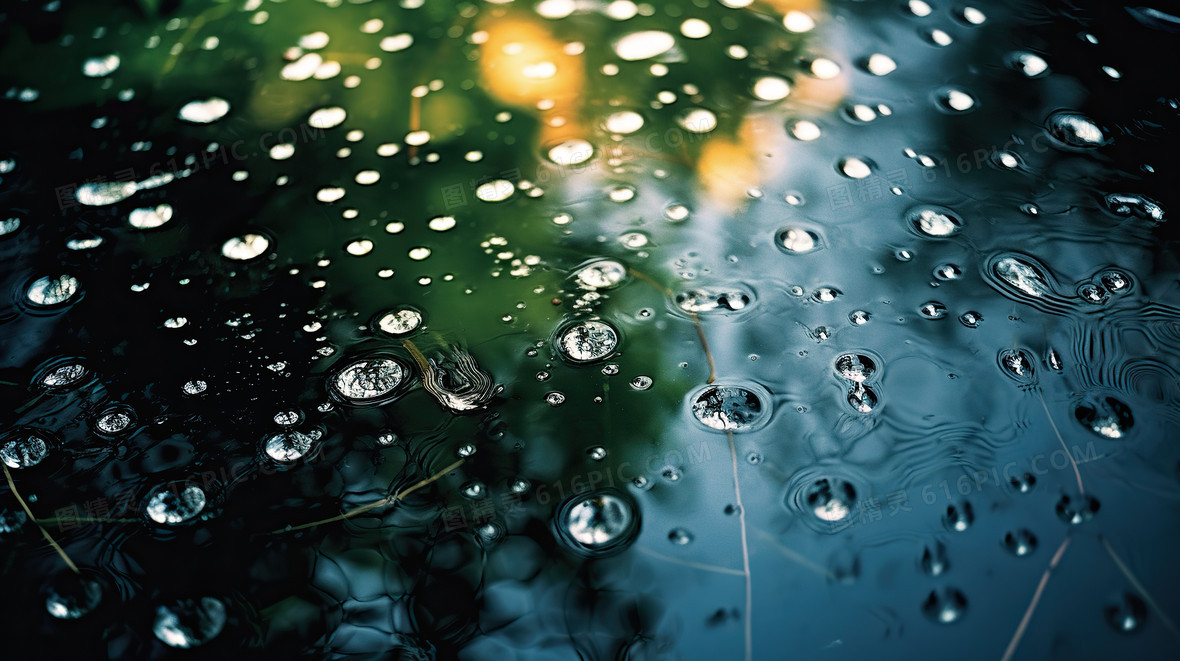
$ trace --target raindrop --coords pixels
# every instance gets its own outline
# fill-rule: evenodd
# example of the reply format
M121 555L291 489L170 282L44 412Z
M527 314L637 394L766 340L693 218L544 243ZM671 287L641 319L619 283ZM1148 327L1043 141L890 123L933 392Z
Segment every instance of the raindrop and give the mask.
M515 190L515 186L509 181L501 179L481 184L476 189L475 194L478 199L487 202L498 202L506 200L514 194Z
M1128 433L1134 423L1133 417L1130 409L1126 404L1112 397L1104 397L1095 402L1079 404L1075 411L1075 417L1082 425L1096 434L1111 439L1121 439Z
M314 128L326 129L335 127L344 122L347 116L347 112L342 107L325 107L312 112L308 119L308 125Z
M873 390L866 386L859 384L852 387L849 391L848 398L849 403L860 413L865 414L871 413L876 407L878 402L877 396Z
M999 352L997 360L1003 372L1008 376L1018 381L1029 381L1034 378L1035 371L1032 357L1025 351L1021 349L1004 349Z
M634 539L639 529L639 512L629 498L611 488L572 496L561 505L555 514L554 519L559 538L576 552L586 555L601 556L621 551Z
M50 307L64 304L76 295L80 289L80 282L73 276L62 274L63 275L41 277L30 284L26 292L26 299L33 305L41 307Z
M1064 147L1072 149L1089 149L1103 146L1108 143L1109 139L1103 130L1089 118L1077 112L1063 110L1055 112L1046 119L1046 129L1049 135Z
M604 126L606 130L614 134L627 135L636 132L644 126L645 120L639 113L632 111L620 111L612 114L607 117L604 122Z
M1166 220L1164 210L1158 203L1151 199L1143 196L1124 194L1109 194L1104 197L1104 201L1108 209L1117 216L1128 217L1133 216L1158 223L1162 223Z
M755 97L761 100L770 102L782 100L788 96L790 89L788 82L783 78L776 76L765 76L756 80L753 86L752 92Z
M104 413L97 418L94 423L95 431L100 434L110 436L117 435L129 429L135 420L132 411L125 409L116 409Z
M693 133L707 133L712 131L717 127L718 121L716 115L711 111L701 108L692 108L678 115L676 121L681 128Z
M579 287L592 290L613 288L623 282L627 274L627 268L618 261L607 259L593 261L578 268L573 272L572 277Z
M120 57L116 54L110 54L105 56L88 58L83 62L82 71L83 75L93 78L97 78L106 76L117 70L120 64Z
M568 360L575 363L587 363L603 359L612 353L619 343L618 333L613 327L602 321L589 320L576 322L565 327L557 334L557 346L561 354Z
M866 158L849 156L840 159L837 165L839 172L845 176L854 179L863 179L869 177L872 173L873 164Z
M30 431L19 431L13 439L6 442L0 447L0 461L10 468L17 469L27 468L37 465L47 458L49 451L49 445L41 435Z
M142 208L131 211L128 217L128 221L131 226L138 229L152 229L160 227L170 221L173 215L173 209L171 205L167 204L161 204L153 208Z
M806 120L798 120L792 124L790 130L793 137L802 141L812 141L819 138L822 133L819 126L813 122Z
M1119 271L1110 270L1103 273L1100 277L1100 281L1107 290L1113 293L1123 293L1130 287L1130 280L1127 275Z
M670 531L668 535L669 541L673 544L681 546L689 544L693 541L693 535L689 532L681 528L677 528Z
M318 430L314 433L305 433L293 430L287 430L272 435L264 442L264 452L273 460L280 463L287 463L296 461L308 454L314 442L319 435Z
M587 449L587 454L593 461L601 461L607 457L607 450L601 446L595 446Z
M969 328L976 328L984 320L981 314L975 311L966 311L959 316L959 321L965 326Z
M549 149L547 155L552 162L560 166L572 166L587 162L593 155L593 147L588 141L578 138L572 138L559 143Z
M1006 533L1003 540L1003 545L1005 549L1017 556L1025 556L1031 554L1037 547L1037 538L1032 532L1026 529L1019 529L1015 531Z
M217 599L210 597L203 597L198 600L190 599L181 600L166 606L157 607L153 630L154 635L169 647L187 649L201 646L216 638L222 630L227 619L225 606Z
M629 34L616 41L613 47L616 54L624 61L638 61L653 58L667 52L675 46L675 39L671 34L661 31L649 30Z
M250 233L231 238L222 245L221 252L225 258L237 261L246 261L257 258L266 252L270 245L270 240L262 234Z
M970 94L964 91L952 88L941 91L937 96L938 106L945 111L959 113L966 112L974 109L977 103L976 99Z
M1059 519L1068 524L1077 525L1092 519L1100 508L1100 502L1095 498L1089 495L1074 497L1064 494L1057 504L1055 510Z
M102 587L98 582L77 574L69 573L56 576L47 590L45 606L48 613L55 618L65 620L72 620L81 618L93 611L102 601Z
M972 525L974 518L972 506L966 500L962 502L948 505L945 513L943 517L943 523L948 529L957 532L961 532L965 531Z
M967 608L967 600L963 593L957 589L950 587L932 591L922 605L922 612L933 621L946 624L957 622L965 616Z
M123 200L129 197L139 190L139 186L135 181L125 182L116 182L94 182L81 185L75 190L75 197L80 204L88 206L106 206Z
M937 301L929 301L924 303L919 307L919 311L922 316L928 319L940 319L945 317L947 313L947 309L945 305Z
M1133 633L1142 627L1146 620L1148 614L1146 605L1143 599L1131 592L1124 592L1119 600L1106 606L1103 611L1106 621L1117 631L1121 633Z
M69 386L76 383L84 377L87 373L85 366L79 363L68 363L70 364L61 365L51 370L41 377L40 381L41 385L50 388L61 388Z
M1049 68L1048 64L1041 56L1031 53L1018 51L1010 54L1007 60L1010 67L1020 72L1028 78L1037 78L1048 74Z
M920 563L923 570L928 576L935 577L946 573L949 569L949 562L945 546L940 542L934 542L932 545L928 545L924 548Z
M713 429L723 431L737 431L756 426L763 420L766 412L762 399L755 391L741 386L732 386L710 385L703 389L694 397L691 407L692 415L702 424Z
M908 223L924 236L938 238L951 236L959 231L963 224L961 219L952 211L944 207L924 205L915 207L907 211L905 216Z
M889 56L879 53L874 53L863 60L863 67L870 73L877 76L884 76L896 70L897 66L895 61Z
M187 395L197 395L207 391L207 383L202 380L191 380L182 385L182 391Z
M224 117L230 110L230 102L218 97L210 97L204 100L194 100L182 106L178 113L178 118L192 123L203 124L214 122Z
M651 377L644 375L638 375L630 381L630 386L635 390L642 391L650 389L654 382Z
M553 391L546 394L545 399L546 403L552 407L557 407L563 404L566 400L566 396L560 392Z
M793 254L803 254L813 252L822 247L822 241L818 234L804 229L796 228L787 228L779 232L777 236L779 246L787 252Z
M875 375L877 369L875 361L867 355L848 353L838 357L834 363L837 374L846 380L856 383L862 383Z
M157 486L146 499L145 515L154 522L163 525L177 525L194 519L205 507L207 502L205 492L195 484L182 482Z
M413 332L421 325L423 318L421 313L411 308L401 308L383 315L377 322L377 326L380 331L395 336L404 335Z
M804 497L804 501L808 510L819 520L830 523L836 523L844 521L849 517L856 502L856 492L851 484L839 478L821 478L813 483L807 490Z
M331 379L330 384L337 395L355 404L368 403L385 398L394 392L408 378L408 372L396 361L390 358L375 357L356 360L346 366Z

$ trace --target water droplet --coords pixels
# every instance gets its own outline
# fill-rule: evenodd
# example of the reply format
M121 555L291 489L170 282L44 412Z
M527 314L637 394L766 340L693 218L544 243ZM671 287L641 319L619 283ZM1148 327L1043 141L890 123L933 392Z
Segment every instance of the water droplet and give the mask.
M796 33L803 33L813 30L816 24L814 19L810 16L802 11L793 10L788 12L784 15L783 22L784 26L789 32Z
M294 462L305 456L311 449L314 442L320 435L317 429L314 434L291 430L287 430L272 435L264 442L264 452L273 460L280 463Z
M957 532L961 532L965 531L972 525L974 518L972 506L966 500L958 503L948 505L945 513L943 517L943 523L948 529Z
M944 207L924 205L911 208L906 213L906 221L922 235L936 238L947 237L959 232L963 224L962 220L952 211Z
M82 70L83 75L88 77L95 78L104 77L112 73L118 69L120 64L120 57L116 54L110 54L105 56L87 58L83 63Z
M974 109L977 104L976 99L969 93L960 89L948 88L938 93L936 97L938 103L938 107L948 112L959 113L967 112Z
M627 270L623 264L618 261L607 259L593 261L578 268L571 275L579 287L586 289L606 289L617 286L626 278Z
M1129 407L1121 401L1109 396L1091 402L1079 404L1075 410L1075 417L1082 425L1096 434L1111 439L1121 439L1127 434L1134 424L1133 416Z
M1074 497L1064 494L1057 504L1055 510L1059 519L1068 524L1077 525L1092 519L1100 508L1100 502L1095 498L1089 495Z
M116 408L115 409L106 411L97 417L94 422L95 431L100 434L108 436L115 436L129 429L135 421L134 413L130 409Z
M568 360L575 363L593 362L605 358L615 350L619 342L618 332L610 325L602 321L589 320L576 322L565 327L557 334L557 347L561 354Z
M807 230L796 228L788 228L780 231L777 237L779 246L787 252L793 254L803 254L813 252L822 247L822 241L818 234Z
M920 563L923 570L928 576L935 577L946 573L950 567L946 549L944 545L940 542L936 542L924 548Z
M924 303L919 307L919 311L922 316L928 319L940 319L946 316L947 310L945 305L937 301L929 301Z
M481 184L477 187L475 193L476 197L481 200L487 202L498 202L506 200L512 196L515 191L515 187L513 183L506 180L500 179Z
M856 383L861 383L873 377L877 371L876 362L867 355L848 353L838 357L834 363L837 374L846 380Z
M615 52L623 61L638 61L656 57L672 49L675 45L675 38L667 32L652 30L630 33L616 41L613 46Z
M207 383L202 380L191 380L182 385L182 391L187 395L197 395L207 391Z
M207 502L205 492L196 484L182 482L157 486L146 498L145 515L154 522L163 525L176 525L192 520L204 510Z
M420 326L423 320L422 314L417 310L410 308L400 308L384 315L377 321L377 328L382 332L396 336L404 335L412 332Z
M755 81L752 91L753 95L759 100L771 102L782 100L788 96L790 91L790 86L786 80L777 76L763 76Z
M1046 129L1049 135L1057 141L1059 145L1069 149L1090 149L1103 146L1109 142L1108 136L1094 121L1079 113L1071 111L1056 111L1046 119Z
M594 152L592 145L586 140L578 138L568 139L553 146L547 152L548 158L554 163L560 166L571 166L584 163L592 157Z
M178 113L178 118L192 123L205 124L214 122L224 117L230 110L230 102L218 97L210 97L204 100L194 100L182 106Z
M639 512L630 499L612 489L573 495L559 507L554 518L559 538L576 552L586 555L601 556L621 551L633 540L639 529Z
M1033 360L1029 353L1021 349L1006 349L999 352L997 359L1002 371L1008 376L1018 381L1028 382L1034 378L1035 372Z
M876 408L878 401L877 396L873 390L866 386L859 384L855 384L849 391L848 396L848 400L855 410L863 414L871 413Z
M818 303L828 303L837 299L841 294L840 290L830 287L819 287L812 294L811 299Z
M27 430L15 432L14 437L5 442L0 448L0 461L10 468L17 469L27 468L37 465L47 458L50 448L46 440L39 433Z
M1025 556L1034 552L1038 544L1036 536L1030 531L1026 529L1020 529L1006 533L1003 540L1003 545L1005 549L1017 556Z
M257 258L266 252L270 245L270 240L262 234L250 233L231 238L222 245L221 252L225 258L237 261L246 261Z
M1106 606L1103 611L1106 621L1117 631L1121 633L1133 633L1142 627L1148 615L1147 607L1143 599L1131 592L1124 592L1118 600Z
M75 384L83 378L87 373L85 366L79 363L69 363L55 367L42 376L40 380L41 385L50 388L63 388Z
M638 375L630 381L630 386L635 390L642 391L650 389L654 382L651 377L644 375Z
M41 307L50 307L64 304L76 295L80 290L80 283L75 277L63 274L56 276L46 276L33 281L28 287L26 294L27 300L33 305Z
M1123 293L1129 289L1130 285L1130 278L1125 274L1119 271L1111 270L1103 272L1100 277L1100 281L1107 290L1113 293Z
M560 392L552 391L545 395L545 402L552 407L557 407L563 404L566 400L566 396Z
M198 600L190 599L181 600L165 606L158 606L152 632L158 639L170 647L185 649L198 647L207 643L218 636L226 623L226 610L221 601L211 597L204 597Z
M608 132L621 135L629 135L641 129L645 123L643 116L636 112L627 110L613 113L606 118L604 122L604 127Z
M852 325L857 326L862 326L868 323L871 317L869 312L861 310L857 310L849 313L849 320Z
M851 156L840 159L837 165L839 172L845 176L854 179L863 179L869 177L872 173L873 165L871 161L866 158Z
M1047 278L1042 270L1030 262L1017 257L1009 256L998 260L993 264L992 271L999 278L1019 291L1029 296L1038 298L1047 296L1052 294Z
M693 540L693 535L689 532L681 528L677 528L670 531L668 535L668 538L671 543L682 546L691 543Z
M312 112L308 119L308 125L314 128L326 129L335 127L344 122L347 117L347 113L342 107L325 107Z
M975 311L966 311L959 316L959 321L965 326L969 328L976 328L984 320L981 314Z
M706 289L694 289L676 294L675 302L678 307L686 312L699 313L705 313L717 311L739 311L751 304L751 296L745 292L738 290Z
M356 360L344 367L331 381L332 389L341 397L355 404L370 403L386 398L395 392L407 379L409 373L398 362L390 358L375 357Z
M1108 209L1116 215L1124 217L1137 217L1157 223L1162 223L1166 220L1163 208L1155 201L1144 196L1125 194L1109 194L1104 197L1104 201Z
M706 109L700 108L693 108L685 111L678 115L676 119L677 124L682 128L693 133L707 133L712 131L717 127L718 123L716 115L712 112Z
M1108 298L1108 292L1103 288L1092 283L1084 283L1078 287L1077 294L1084 301L1091 304L1100 304L1105 302Z
M851 484L839 478L822 478L815 481L807 490L804 497L807 509L819 520L830 523L836 523L844 521L849 517L856 502L856 492Z
M710 385L699 392L693 399L691 407L693 416L702 424L713 429L737 431L758 425L764 418L766 411L761 397L753 390L739 386Z
M171 205L167 204L160 204L153 208L142 208L131 211L128 217L128 221L131 226L138 229L153 229L161 226L170 221L173 215L173 209Z
M349 242L345 247L345 251L349 254L355 256L362 256L371 252L374 247L374 243L368 239L359 239Z
M1049 65L1041 56L1032 53L1019 51L1010 54L1007 60L1010 67L1020 72L1028 78L1037 78L1046 75L1049 71Z
M932 591L922 605L922 612L933 621L946 624L957 622L965 616L967 608L967 600L963 593L957 589L950 587Z
M45 609L54 619L71 620L82 618L91 612L102 602L102 587L97 581L72 573L64 573L55 577L46 591Z
M873 53L862 61L863 68L870 73L877 76L884 76L896 70L897 66L895 61L887 55L879 53Z

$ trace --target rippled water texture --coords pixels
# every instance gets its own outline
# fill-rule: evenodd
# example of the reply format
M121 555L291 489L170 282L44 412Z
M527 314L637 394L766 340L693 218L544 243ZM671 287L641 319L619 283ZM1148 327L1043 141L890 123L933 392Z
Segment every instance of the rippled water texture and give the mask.
M1180 656L1180 445L1180 253L1177 242L1180 21L1163 3L749 0L335 1L29 1L0 7L0 337L0 613L0 659L322 658L327 659L1162 659Z

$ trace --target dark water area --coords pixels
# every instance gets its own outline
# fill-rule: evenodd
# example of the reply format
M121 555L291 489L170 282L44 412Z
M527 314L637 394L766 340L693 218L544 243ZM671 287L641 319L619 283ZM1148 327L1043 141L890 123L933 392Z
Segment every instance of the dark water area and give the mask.
M1180 405L1180 247L1173 232L1180 168L1180 19L1167 6L1088 2L831 2L779 0L464 2L263 1L72 2L7 2L0 15L0 423L0 620L9 628L0 659L238 659L1168 659L1180 657Z

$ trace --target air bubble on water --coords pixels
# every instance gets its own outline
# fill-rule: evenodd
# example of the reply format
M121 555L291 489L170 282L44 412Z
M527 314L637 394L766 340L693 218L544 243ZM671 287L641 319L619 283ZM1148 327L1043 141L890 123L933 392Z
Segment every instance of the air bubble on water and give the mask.
M627 34L613 43L613 50L620 59L627 61L638 61L656 57L672 49L675 45L675 38L670 33L654 30L648 30Z
M311 113L308 119L308 125L314 128L326 129L335 127L344 122L347 117L347 113L345 109L340 107L326 107L315 110Z
M1127 217L1133 216L1158 223L1163 223L1166 219L1163 208L1155 201L1147 197L1138 195L1113 193L1104 196L1104 202L1109 210L1118 216Z
M837 164L837 168L840 173L849 178L856 179L863 179L869 177L872 173L873 166L872 161L866 158L853 156L847 156L839 160Z
M205 124L214 122L224 117L230 110L229 102L219 97L210 97L206 99L191 101L181 107L178 113L179 118L190 123Z
M753 96L760 100L771 102L782 100L788 96L790 92L790 86L786 80L777 76L763 76L756 80L752 89Z
M63 274L56 276L45 276L33 281L27 288L26 297L30 304L41 307L49 307L64 304L77 295L80 289L80 283L76 278L70 275Z
M487 487L481 482L477 480L466 483L460 489L460 494L467 498L475 500L483 498L487 496Z
M95 431L100 434L110 436L117 435L129 429L134 421L133 411L121 409L116 409L107 411L95 419L94 424Z
M976 328L984 320L981 314L975 311L966 311L959 316L959 320L965 327L972 328Z
M819 287L812 293L811 300L818 303L828 303L837 299L842 293L841 291L832 287Z
M552 407L557 407L561 405L566 401L566 397L562 392L552 391L545 395L545 402Z
M622 234L619 238L620 243L625 247L635 250L648 246L649 242L649 238L645 233L636 231Z
M676 120L677 124L682 128L693 133L707 133L712 131L717 127L718 123L716 115L711 111L701 108L691 108L677 115Z
M1033 359L1028 352L1022 349L1004 349L999 352L997 361L1003 372L1008 376L1018 381L1031 381L1035 375L1035 371Z
M857 326L862 326L868 323L871 317L869 312L861 310L855 310L849 314L849 320L852 325Z
M274 413L273 419L276 424L282 426L291 426L296 424L300 421L301 417L297 411L291 410L285 410Z
M623 550L633 540L639 529L639 512L630 499L613 489L606 489L571 496L559 507L554 516L554 524L560 539L575 552L583 555L602 556Z
M199 647L216 638L224 628L227 618L225 606L218 599L211 597L204 597L199 599L185 599L166 605L162 605L157 608L153 628L153 632L157 639L170 647L185 649Z
M1011 52L1007 57L1007 62L1009 66L1029 78L1038 78L1047 75L1049 71L1049 64L1040 56L1033 53L1021 51Z
M1062 110L1052 113L1046 120L1046 129L1049 135L1057 141L1059 145L1072 149L1090 149L1103 146L1109 142L1109 137L1093 120L1075 111Z
M187 395L197 395L207 391L207 383L202 380L190 380L183 384L182 391Z
M668 538L671 543L675 545L682 546L687 545L693 541L693 535L688 531L682 528L676 528L669 531Z
M254 233L249 233L239 236L233 237L224 242L221 248L221 254L228 259L238 261L246 261L254 259L264 254L270 246L270 241L265 235Z
M1055 510L1059 519L1068 524L1077 525L1092 519L1100 508L1100 502L1091 495L1077 496L1063 495L1057 504Z
M943 207L928 205L922 205L909 209L905 215L907 222L921 234L928 237L939 238L951 236L959 232L963 224L961 218L951 210Z
M896 70L897 66L895 61L887 55L880 53L874 53L862 60L862 65L865 70L870 73L877 76L884 76Z
M48 614L57 619L72 620L81 618L89 614L102 602L102 586L96 581L78 574L68 573L55 577L46 591L45 607Z
M83 75L87 77L96 78L104 77L112 73L118 69L120 64L120 57L116 54L110 54L108 55L88 58L83 62L82 71Z
M319 435L318 429L315 433L306 433L294 430L286 430L269 436L264 443L264 450L267 456L276 462L287 463L296 461L308 454Z
M56 367L41 377L40 384L49 388L61 388L74 384L83 378L87 373L85 366L79 363L70 363Z
M549 160L560 166L572 166L584 163L592 158L594 151L592 145L586 140L578 138L572 138L563 141L549 148L547 154Z
M337 373L330 381L333 390L341 397L354 403L371 402L388 396L401 386L408 376L407 371L396 361L390 358L374 357L354 360Z
M1084 283L1079 286L1077 291L1079 298L1086 302L1093 304L1100 304L1105 302L1108 298L1108 293L1104 288L1092 283Z
M601 461L607 457L607 450L601 446L593 446L586 451L589 458L595 461Z
M136 209L130 212L128 217L128 221L131 226L137 229L154 229L162 226L171 220L173 215L173 209L171 205L167 204L160 204L153 208L144 208Z
M742 310L752 303L752 295L738 289L726 288L690 289L675 295L675 304L682 310L692 313L706 313L718 311L729 311L734 312Z
M475 191L475 196L479 199L485 202L498 202L506 200L512 196L515 191L515 187L513 183L504 179L500 179L480 184Z
M611 133L621 135L629 135L641 129L645 123L644 117L637 112L628 110L613 113L607 116L603 124L605 129Z
M850 389L848 393L848 401L857 412L864 414L868 414L874 411L878 403L878 398L874 390L862 384L855 384Z
M998 167L1008 169L1016 169L1022 165L1022 161L1018 155L1009 151L1000 150L995 152L991 155L991 162Z
M1113 440L1123 438L1133 426L1134 421L1130 407L1114 397L1106 396L1096 400L1079 404L1075 410L1075 418L1085 427L1097 435Z
M1005 549L1014 555L1019 556L1025 556L1031 554L1037 547L1037 538L1032 532L1026 529L1020 529L1006 533L1003 539L1003 545Z
M943 281L949 281L958 279L962 276L962 272L959 266L949 263L936 266L933 273L936 279Z
M421 325L423 318L420 312L411 308L399 308L384 315L377 321L377 328L382 332L396 336L404 335L413 332Z
M1122 633L1133 633L1142 627L1148 615L1147 605L1141 597L1131 592L1124 592L1118 600L1104 607L1103 612L1106 620L1115 631Z
M963 532L970 528L974 520L973 508L969 502L965 501L960 502L948 505L943 516L943 523L949 530L957 532Z
M1016 290L1026 295L1038 298L1051 295L1052 291L1046 275L1039 267L1024 259L1014 256L1006 256L996 261L992 267L993 273L1002 280Z
M823 247L821 238L814 232L799 228L789 228L779 231L777 237L779 247L791 254L803 254L813 252Z
M937 541L924 547L922 556L920 561L920 565L925 573L929 576L936 577L946 573L948 571L950 564L947 556L947 552L944 544Z
M1035 476L1028 472L1024 472L1017 475L1009 476L1009 486L1017 493L1023 494L1030 493L1035 487L1037 481Z
M572 277L580 288L593 290L602 289L607 289L617 286L623 282L627 275L627 269L623 264L615 260L607 259L600 259L588 263L578 268L573 272Z
M834 364L836 372L841 378L854 383L861 383L874 377L877 370L876 361L867 355L851 353L839 355Z
M586 320L573 323L563 328L558 334L556 344L561 355L571 362L578 363L593 362L605 358L615 350L619 342L618 332L610 325L605 322L596 320Z
M790 127L791 135L795 138L802 141L812 141L817 139L821 136L822 132L819 126L813 122L808 120L799 120L792 123Z
M651 377L644 375L640 375L633 378L630 382L631 388L638 391L642 391L650 389L654 383L654 381Z
M46 441L40 434L29 431L18 431L13 438L0 446L0 461L10 468L16 469L29 468L38 464L45 460L48 456L50 447Z
M14 234L21 226L21 219L18 217L12 217L0 220L0 237L2 237Z
M144 513L153 522L163 525L175 525L187 522L198 516L205 508L207 501L205 492L196 484L188 483L172 483L158 486L147 495Z
M740 431L758 426L763 422L767 413L763 398L754 390L741 386L711 385L703 389L692 398L691 411L696 420L707 427L721 431Z
M919 311L922 316L928 319L940 319L945 317L947 313L947 309L945 305L937 301L928 301L919 306Z
M1130 278L1122 272L1114 270L1109 270L1102 273L1100 277L1100 281L1107 290L1113 293L1124 293L1130 286Z
M931 591L922 605L922 612L930 619L938 623L949 624L957 622L965 616L967 608L967 599L961 591L952 587L948 587Z
M830 524L844 522L852 512L856 502L856 492L853 486L848 482L839 478L820 478L812 483L806 490L804 494L804 502L808 511L819 520Z

